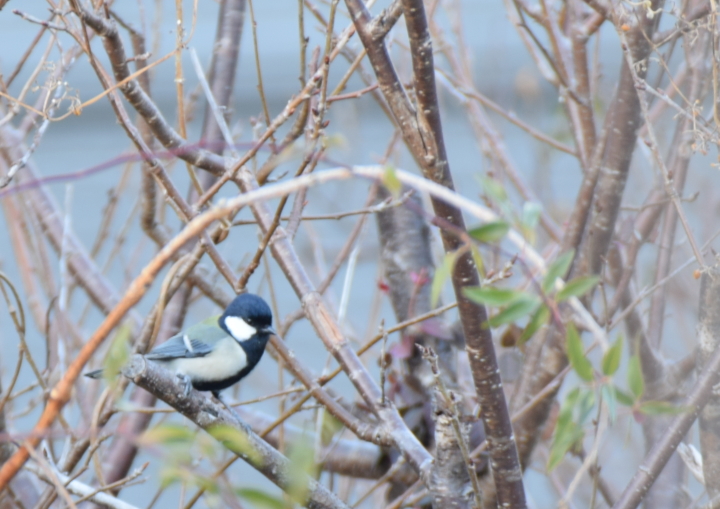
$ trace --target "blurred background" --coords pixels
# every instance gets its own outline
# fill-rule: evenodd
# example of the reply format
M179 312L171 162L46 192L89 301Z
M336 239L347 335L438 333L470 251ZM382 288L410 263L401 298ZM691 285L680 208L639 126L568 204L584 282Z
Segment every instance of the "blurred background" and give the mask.
M65 222L89 250L96 240L108 203L117 198L110 238L96 256L111 282L122 291L157 249L138 227L141 180L140 164L127 155L136 153L104 98L61 121L51 122L30 159L63 212ZM432 20L449 35L447 52L468 52L475 88L502 108L562 144L574 144L557 88L546 81L506 12L511 6L499 2L459 0L431 3L440 10ZM275 117L302 87L298 42L298 1L276 0L253 3L256 48L250 14L247 10L232 104L230 129L242 153L266 128L258 87L258 66L271 119ZM396 323L389 301L382 292L378 237L374 220L367 221L350 262L345 263L326 294L346 333L358 346L376 333L380 322ZM489 115L522 177L538 198L536 205L550 213L561 227L572 208L583 174L576 158L554 149L491 111ZM328 112L327 151L318 168L382 163L396 130L370 93L356 99L333 102ZM478 137L467 112L467 101L438 78L445 139L456 187L463 196L492 205L482 180L502 174L486 142ZM206 106L188 50L195 50L205 70L210 64L218 18L218 1L182 2L186 51L182 52L188 140L198 141ZM17 14L14 9L37 19L47 19L49 3L39 0L9 1L0 14L0 73L6 82L38 34L39 26ZM176 44L176 3L170 0L114 2L112 8L123 20L149 35L150 63L173 51ZM304 222L294 243L315 283L321 281L356 222L355 216L342 219ZM693 157L684 196L693 199L684 206L694 232L703 243L711 237L718 209L715 155L698 153ZM668 285L668 310L663 348L668 358L676 359L693 348L698 283L686 276ZM605 477L620 490L644 454L639 427L627 412L609 433L600 451ZM46 32L5 93L17 98L27 86L26 104L34 104L61 54L74 43L68 35L58 31L58 43L51 46ZM599 123L615 90L622 56L615 28L608 22L594 35L591 56L598 86L593 92ZM371 183L355 181L326 184L308 191L306 215L334 214L363 208ZM638 143L618 225L625 225L659 179L648 150ZM279 322L300 307L297 299L271 258L251 278L247 288L270 299L270 280ZM285 339L289 346L318 374L336 365L307 322L296 322ZM237 402L281 391L289 381L278 377L277 364L267 356L258 369L227 397ZM143 508L157 489L169 452L148 446L134 463L151 462L145 482L122 491L122 499ZM151 70L153 99L173 126L178 126L175 65L172 57ZM545 473L545 460L540 454L525 474L531 507L556 507L559 497L554 479ZM230 239L218 248L239 272L254 255L259 238L256 226L236 226ZM85 102L103 90L84 54L63 78L67 94ZM18 434L31 428L40 413L40 393L35 389L10 401L9 432ZM18 355L16 335L5 312L0 313L1 370L3 385L9 383ZM402 18L390 34L389 45L404 84L412 81L404 23ZM88 336L103 316L77 291L69 302L70 315L83 318L79 331ZM277 495L278 490L250 467L238 461L227 474L236 486L257 486ZM20 288L19 269L7 228L0 229L0 269ZM640 254L635 278L639 288L652 282L656 246L648 242ZM325 45L325 27L305 8L308 55ZM164 491L154 507L176 507L191 489L175 481ZM45 334L29 319L27 340L35 359L45 359ZM189 308L186 323L192 323L220 311L210 301L199 297ZM273 176L292 174L304 152L301 143L284 155ZM401 143L391 149L388 163L416 173L415 164ZM168 163L175 185L184 193L191 185L185 167L175 159ZM164 272L136 309L142 316L149 311L157 297ZM340 56L330 68L330 87L339 82L350 63ZM309 409L290 421L310 431L315 427L316 413ZM280 414L277 399L254 403L253 408L274 416ZM674 264L678 266L692 256L681 233ZM546 235L538 229L533 244L547 256L553 248ZM508 205L520 216L527 201L509 189ZM35 378L27 364L22 368L15 391L30 385ZM182 226L170 207L164 206L165 225L175 232ZM341 2L335 24L338 33L351 22ZM662 145L672 140L672 124L657 123ZM331 386L353 400L350 381L337 379ZM60 288L64 283L60 262L53 258L49 266ZM100 394L101 382L82 379L83 392ZM357 75L351 76L345 91L361 90L367 86ZM344 492L351 499L372 483L347 485ZM24 194L11 186L0 190L0 199ZM98 39L92 43L99 60L110 69ZM436 260L443 256L438 233L432 230ZM69 422L80 419L78 408L68 407L64 415ZM573 462L556 471L560 478L572 477ZM671 6L660 29L676 25ZM682 51L668 57L668 66L681 65ZM327 16L330 7L320 0L312 7ZM449 66L441 54L437 56L439 75ZM197 505L224 505L212 495ZM453 302L450 285L444 285L443 301ZM362 47L356 36L347 45L357 53ZM390 3L379 0L371 9L376 14ZM259 166L269 153L264 149L251 165ZM219 196L235 196L236 188L225 187ZM495 266L501 266L506 256L488 257ZM182 417L157 416L189 426ZM226 283L213 273L214 282L230 292ZM199 469L210 472L209 461L199 460ZM500 355L520 355L511 348L500 350ZM250 220L250 212L244 209L237 220ZM377 362L368 358L368 366L377 374ZM574 507L585 507L585 491ZM694 496L703 490L689 480ZM366 60L363 71L375 81ZM383 497L364 503L373 508ZM648 79L660 76L655 65ZM103 365L100 353L92 367ZM671 119L676 112L665 112L662 118ZM281 138L290 123L278 131Z

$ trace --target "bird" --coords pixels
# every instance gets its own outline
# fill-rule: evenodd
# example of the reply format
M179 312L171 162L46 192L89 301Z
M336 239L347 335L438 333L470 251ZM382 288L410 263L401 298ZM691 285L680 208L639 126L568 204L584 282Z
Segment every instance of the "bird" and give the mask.
M153 361L175 373L183 388L185 397L189 396L191 388L201 391L209 391L219 400L221 391L230 387L245 377L254 369L261 359L271 335L277 334L272 326L272 312L267 303L256 294L244 293L235 297L218 319L212 318L194 325L174 336L144 355L146 359ZM102 369L84 374L90 378L100 378L103 373Z

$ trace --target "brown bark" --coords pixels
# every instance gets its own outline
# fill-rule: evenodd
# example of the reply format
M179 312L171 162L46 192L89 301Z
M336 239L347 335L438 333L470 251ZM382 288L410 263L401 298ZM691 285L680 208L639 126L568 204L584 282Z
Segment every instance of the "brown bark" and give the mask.
M604 146L598 169L592 168L586 177L577 200L572 219L563 242L564 249L578 249L569 277L601 273L614 231L641 120L641 110L634 80L627 63L622 61L618 89L607 114L603 131ZM552 325L545 336L534 341L512 404L513 409L519 409L553 380L568 364L565 348L564 332ZM515 426L516 435L522 463L527 465L557 394L555 390L520 419ZM642 62L648 57L651 49L646 37L652 37L658 16L653 19L646 18L646 11L640 8L636 14L641 21L629 31L630 50L635 61ZM657 0L652 6L655 10L661 4ZM646 71L644 66L639 72L643 77Z
M720 497L720 395L713 392L709 398L699 417L700 431L700 443L703 460L703 469L706 489L710 500L714 500ZM706 369L712 359L714 353L720 349L720 274L716 271L705 273L702 280L698 335L700 350L699 369Z
M443 138L435 85L432 46L422 1L404 0L403 5L410 40L417 107L412 106L398 78L383 41L374 36L371 18L363 3L358 0L347 0L346 2L378 80L379 87L386 99L407 146L425 177L450 189L454 189ZM480 283L472 256L466 251L457 258L453 271L452 279L466 342L466 349L469 358L489 445L489 450L499 502L510 507L525 507L525 501L521 470L514 441L512 428L499 374L491 332L484 324L488 318L484 306L472 302L462 294L464 286L475 286ZM436 215L457 230L465 231L464 221L458 208L433 198L433 208ZM446 252L454 252L463 245L455 233L444 229L441 233Z

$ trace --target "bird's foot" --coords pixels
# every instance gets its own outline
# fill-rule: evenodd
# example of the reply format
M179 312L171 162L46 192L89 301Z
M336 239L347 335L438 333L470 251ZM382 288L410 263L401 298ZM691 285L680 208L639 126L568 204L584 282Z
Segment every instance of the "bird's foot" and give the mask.
M191 380L189 376L184 374L179 373L175 376L180 380L180 384L183 389L183 396L188 397L192 388Z

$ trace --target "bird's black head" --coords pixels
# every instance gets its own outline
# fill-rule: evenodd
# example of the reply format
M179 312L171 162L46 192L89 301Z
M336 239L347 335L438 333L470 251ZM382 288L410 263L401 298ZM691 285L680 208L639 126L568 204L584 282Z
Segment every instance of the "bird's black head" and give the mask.
M270 308L266 302L260 297L256 295L248 293L244 293L237 296L226 309L219 319L219 325L237 340L241 342L248 340L253 337L256 333L267 334L273 334L272 323L272 313Z

